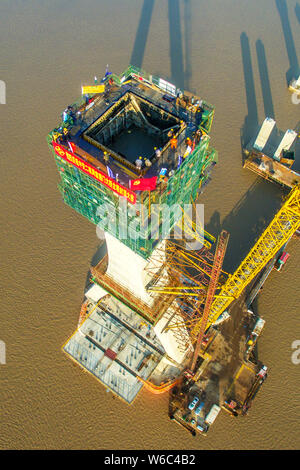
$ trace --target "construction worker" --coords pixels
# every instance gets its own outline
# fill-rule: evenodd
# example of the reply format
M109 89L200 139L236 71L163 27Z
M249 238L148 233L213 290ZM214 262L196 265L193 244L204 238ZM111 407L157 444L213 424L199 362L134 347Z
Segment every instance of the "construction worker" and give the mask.
M64 127L63 130L63 138L66 142L68 140L69 132L68 128Z
M156 157L158 160L161 156L161 150L156 147L154 147L155 155L156 153Z
M177 147L177 138L174 136L173 136L170 141L171 146L171 150L174 150L175 151Z
M80 122L82 118L82 114L79 110L76 114L76 123Z
M192 149L190 146L187 146L186 151L183 156L184 159L191 153Z
M167 173L168 169L166 168L161 168L159 175L159 181L163 181Z
M173 136L174 134L174 129L171 129L168 133L167 135L170 140Z
M105 83L105 89L104 93L103 97L104 95L105 104L108 105L110 104L109 99L110 90L111 88L110 81Z
M55 131L52 135L52 137L55 142L57 141L59 143L60 141L60 137L61 139L62 135L58 130L59 129L55 129Z
M67 122L69 118L69 109L67 108L63 111L62 116L63 122Z
M196 131L195 136L195 143L198 144L199 144L200 141L202 136L202 132L200 128Z
M136 158L135 164L138 170L141 170L142 168L143 163L141 155L137 160Z
M109 162L109 156L107 152L108 151L104 151L103 156L104 161L107 165Z
M146 167L150 167L152 165L151 161L147 158L144 158L144 162Z
M198 128L200 126L202 119L203 111L203 107L202 109L200 105L199 107L197 107L195 114L195 122Z

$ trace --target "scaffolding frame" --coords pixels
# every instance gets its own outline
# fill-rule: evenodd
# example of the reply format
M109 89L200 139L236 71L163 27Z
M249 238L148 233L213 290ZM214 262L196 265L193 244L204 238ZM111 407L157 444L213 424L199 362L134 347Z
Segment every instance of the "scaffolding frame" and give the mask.
M64 202L103 230L108 232L119 239L131 249L147 260L160 240L168 234L163 232L163 223L160 224L154 238L151 232L151 224L147 223L151 215L151 205L166 206L171 208L170 232L180 217L177 211L171 209L177 205L182 206L195 201L198 195L208 181L211 168L218 161L217 152L209 147L210 138L207 134L211 128L214 112L211 106L207 104L207 110L209 114L208 125L201 121L201 128L206 130L199 142L191 152L174 171L174 174L166 181L159 181L155 190L148 193L137 194L137 203L143 202L143 207L149 207L149 212L137 210L129 205L125 206L119 203L124 199L65 160L55 153L52 143L54 131L49 134L47 140L54 157L61 179L58 186ZM133 76L138 77L144 77L146 81L148 77L135 68L129 67L119 80L115 80L118 86L124 85L124 80L131 80ZM97 214L98 207L106 203L115 215L115 224L109 223ZM121 235L128 226L132 227L129 235L124 239ZM82 100L72 106L75 108L82 105ZM93 157L89 164L95 165ZM89 157L84 154L82 158L86 159ZM97 95L95 100L100 100ZM184 119L190 120L189 116Z

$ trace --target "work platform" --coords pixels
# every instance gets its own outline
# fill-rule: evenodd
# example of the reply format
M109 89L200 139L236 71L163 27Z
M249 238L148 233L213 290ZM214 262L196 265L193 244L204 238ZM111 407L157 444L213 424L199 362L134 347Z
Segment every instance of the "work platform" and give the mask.
M277 161L270 157L259 152L253 151L247 158L244 163L244 168L249 169L265 179L271 181L275 182L281 185L292 189L295 185L300 183L300 174L294 171L290 168Z
M276 129L276 122L271 118L267 117L260 128L256 137L251 140L243 150L246 157L243 166L249 169L265 179L279 184L286 187L291 188L300 183L300 174L290 168L294 164L295 158L295 150L298 132L289 129L284 133Z
M93 300L92 288L87 293L88 302L87 317L64 346L63 350L79 365L92 374L114 393L130 404L143 386L142 380L147 381L165 355L164 349L150 325L126 306L108 295L102 297L100 301Z
M190 376L187 370L179 387L172 392L169 414L173 419L194 435L198 432L205 435L208 431L211 424L210 417L212 408L219 409L223 408L234 416L246 413L251 403L253 387L261 380L257 375L261 368L261 364L249 359L247 352L249 348L249 339L257 323L257 319L253 313L249 311L243 301L237 301L233 306L230 312L230 318L219 327L209 329L209 339L200 356L195 374ZM197 401L196 406L192 406L193 400Z

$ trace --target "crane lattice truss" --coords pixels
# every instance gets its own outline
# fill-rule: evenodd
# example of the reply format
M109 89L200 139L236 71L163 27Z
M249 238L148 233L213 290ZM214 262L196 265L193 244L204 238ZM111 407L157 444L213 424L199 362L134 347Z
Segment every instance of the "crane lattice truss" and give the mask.
M204 302L207 295L207 291L211 276L214 259L213 253L204 246L199 251L189 251L179 244L174 240L168 240L165 246L156 250L156 255L152 257L152 261L151 266L145 269L151 275L152 279L151 285L146 288L150 291L167 295L173 298L173 315L170 319L165 329L176 329L179 334L182 329L177 327L178 323L178 314L182 319L180 326L187 325L193 325L202 317ZM222 272L222 277L228 273ZM218 282L218 288L222 287Z
M233 301L238 298L245 288L265 266L278 252L300 227L300 187L298 184L290 193L284 204L248 254L233 275L229 275L227 280L220 289L217 295L215 295L208 318L206 329L207 330ZM191 337L194 341L198 336L201 325L202 313L200 308L195 315L191 315L182 322L171 322L166 329L179 329L183 327L189 328ZM190 251L187 256L192 257ZM222 274L227 274L223 270Z
M300 226L300 187L296 186L290 193L284 204L248 254L233 275L229 277L214 300L209 315L207 327L209 327L224 311L229 306L233 300L238 298L245 288L274 256L291 237ZM192 331L192 335L197 335L201 327L201 322L198 321Z
M197 340L194 352L192 361L191 370L194 371L197 361L206 329L210 311L218 284L219 276L220 276L224 258L226 251L229 237L229 233L224 230L223 229L219 237L214 257L213 265L211 271L211 275L204 307L203 314L202 318L199 324L199 328Z

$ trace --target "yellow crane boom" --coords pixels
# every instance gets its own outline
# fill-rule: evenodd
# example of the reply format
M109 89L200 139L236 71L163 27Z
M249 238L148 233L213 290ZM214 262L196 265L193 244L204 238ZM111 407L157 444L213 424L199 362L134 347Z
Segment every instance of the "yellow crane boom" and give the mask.
M215 298L212 304L208 320L207 327L214 323L217 319L231 303L233 300L238 298L245 288L263 268L276 254L280 249L291 237L300 226L300 186L296 185L290 192L287 199L274 218L253 247L237 269L234 274L230 276L220 290L218 297ZM193 337L198 334L201 326L201 319L194 327L191 333Z

